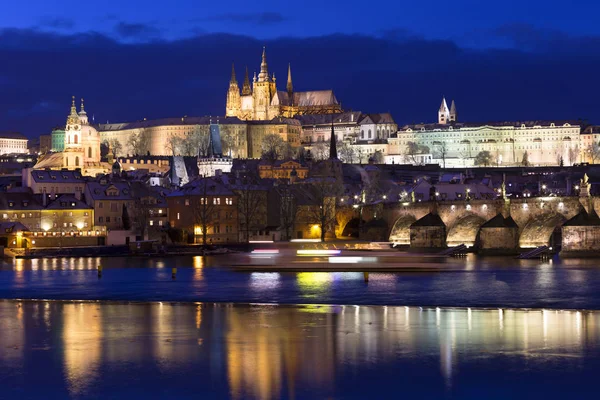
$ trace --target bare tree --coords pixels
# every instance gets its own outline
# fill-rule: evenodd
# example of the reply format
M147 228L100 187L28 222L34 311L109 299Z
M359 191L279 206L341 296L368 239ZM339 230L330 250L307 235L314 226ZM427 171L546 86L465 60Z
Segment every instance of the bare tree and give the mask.
M145 155L149 152L150 148L150 136L148 132L143 128L141 131L131 134L128 139L127 143L128 149L128 153L130 152L134 155Z
M443 168L447 167L446 166L447 147L445 141L437 141L433 143L434 147L435 157L439 159L442 159L443 163Z
M249 242L250 237L250 231L257 228L261 227L266 219L267 193L263 188L257 185L248 183L244 183L233 186L233 191L238 195L237 206L239 226L239 231L244 233L243 241Z
M341 194L341 186L335 181L327 179L323 179L312 183L308 188L312 202L307 212L308 220L313 224L318 225L320 232L320 237L323 242L325 240L326 232L335 232L336 214L336 197Z
M202 244L207 245L207 236L208 230L218 218L218 215L215 215L217 210L216 204L214 204L214 198L210 199L208 196L212 182L210 179L205 178L201 178L198 183L199 192L200 196L194 196L188 201L192 202L194 218L194 225L200 226L202 237Z
M280 200L280 223L285 233L284 236L284 240L291 240L291 231L294 227L296 223L298 214L298 207L296 199L290 185L281 185L275 188Z
M374 152L372 157L375 164L383 164L385 161L383 154L380 150L378 150Z
M353 164L357 156L356 151L350 143L342 141L339 141L337 144L338 155L341 161L345 163Z
M329 155L329 147L327 143L325 142L318 142L314 144L313 143L311 154L312 152L313 160L315 161L319 161L327 159Z
M586 152L587 153L592 164L595 164L595 160L600 158L600 145L598 142L594 142L587 147Z
M568 152L569 160L569 165L572 165L577 162L577 159L579 155L580 151L579 152L579 147L578 145L574 145L574 146L569 147Z
M111 155L116 158L122 154L122 151L123 147L119 140L115 138L112 138L105 141L104 140L104 144L108 147L109 154L113 154Z
M493 161L493 157L489 151L481 151L475 156L475 160L474 161L475 165L484 166L488 167L487 166L491 165Z
M413 164L418 164L417 161L417 156L422 154L426 154L430 152L430 151L429 147L424 145L420 145L415 142L409 141L406 146L406 155L411 159Z
M263 158L272 162L282 158L282 154L284 150L285 143L283 139L279 135L275 134L268 134L264 136L261 144L261 148L262 158Z

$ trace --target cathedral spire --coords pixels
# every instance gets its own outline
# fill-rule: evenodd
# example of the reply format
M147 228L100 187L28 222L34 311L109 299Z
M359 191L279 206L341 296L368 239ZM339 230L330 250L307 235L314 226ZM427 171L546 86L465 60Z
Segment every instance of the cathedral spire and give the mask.
M266 59L266 47L263 47L262 59L261 66L261 72L259 73L258 80L260 82L268 82L269 80L268 67Z
M288 64L288 72L287 83L286 87L287 91L290 95L290 97L293 92L293 88L291 72L291 64Z
M232 70L230 83L236 83L237 85L237 79L236 79L234 63L232 63Z
M86 114L84 106L84 100L82 97L81 100L80 114Z
M336 137L334 129L334 124L332 119L331 127L330 148L330 154L329 159L333 160L338 159L337 148Z
M450 110L450 121L452 122L456 122L457 120L457 111L456 107L455 102L456 101L452 100Z
M251 95L252 90L251 89L251 87L248 72L248 68L246 66L245 72L245 76L242 89L242 96Z

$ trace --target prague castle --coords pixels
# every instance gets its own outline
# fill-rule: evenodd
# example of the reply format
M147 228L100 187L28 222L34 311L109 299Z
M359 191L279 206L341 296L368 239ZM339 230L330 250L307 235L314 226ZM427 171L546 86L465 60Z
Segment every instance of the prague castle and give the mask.
M233 65L230 85L227 93L226 110L226 117L237 117L244 120L270 120L277 117L291 118L296 115L317 114L330 114L342 112L341 106L332 90L325 90L301 92L294 92L291 73L291 66L288 65L288 75L285 92L277 89L275 74L269 75L265 49L263 48L261 67L258 76L254 75L252 85L250 84L247 67L240 96L240 92Z

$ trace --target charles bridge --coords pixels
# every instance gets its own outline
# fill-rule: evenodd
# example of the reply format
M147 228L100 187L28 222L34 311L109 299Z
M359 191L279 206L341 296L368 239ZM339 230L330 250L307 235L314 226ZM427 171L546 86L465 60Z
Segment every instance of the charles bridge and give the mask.
M600 220L590 219L597 214L590 212L597 207L600 197L580 196L556 197L552 196L519 198L475 199L448 201L410 201L388 202L363 206L359 211L362 216L360 237L369 240L388 241L413 247L443 247L463 244L481 249L516 251L520 248L532 248L543 246L569 247L565 241L574 241L579 242L577 250L595 250L585 248L587 242L591 243L600 240ZM563 224L577 216L580 223L572 223L580 228L576 233L570 232L565 236ZM355 212L354 223L360 221Z

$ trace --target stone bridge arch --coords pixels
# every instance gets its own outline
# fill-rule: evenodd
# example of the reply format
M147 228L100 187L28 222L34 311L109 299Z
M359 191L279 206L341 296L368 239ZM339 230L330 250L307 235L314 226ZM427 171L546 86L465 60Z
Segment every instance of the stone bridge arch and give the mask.
M392 242L404 245L410 245L410 225L418 219L412 214L404 214L399 217L395 222L390 232L389 241Z
M531 217L522 229L519 239L519 247L524 248L533 248L546 245L549 246L553 246L551 241L553 233L558 229L560 233L560 228L567 219L563 214L553 211L551 211L546 213L536 214Z
M475 245L480 228L486 221L482 216L474 213L468 213L455 220L452 226L449 227L447 237L447 246L454 246L464 244L471 247Z

